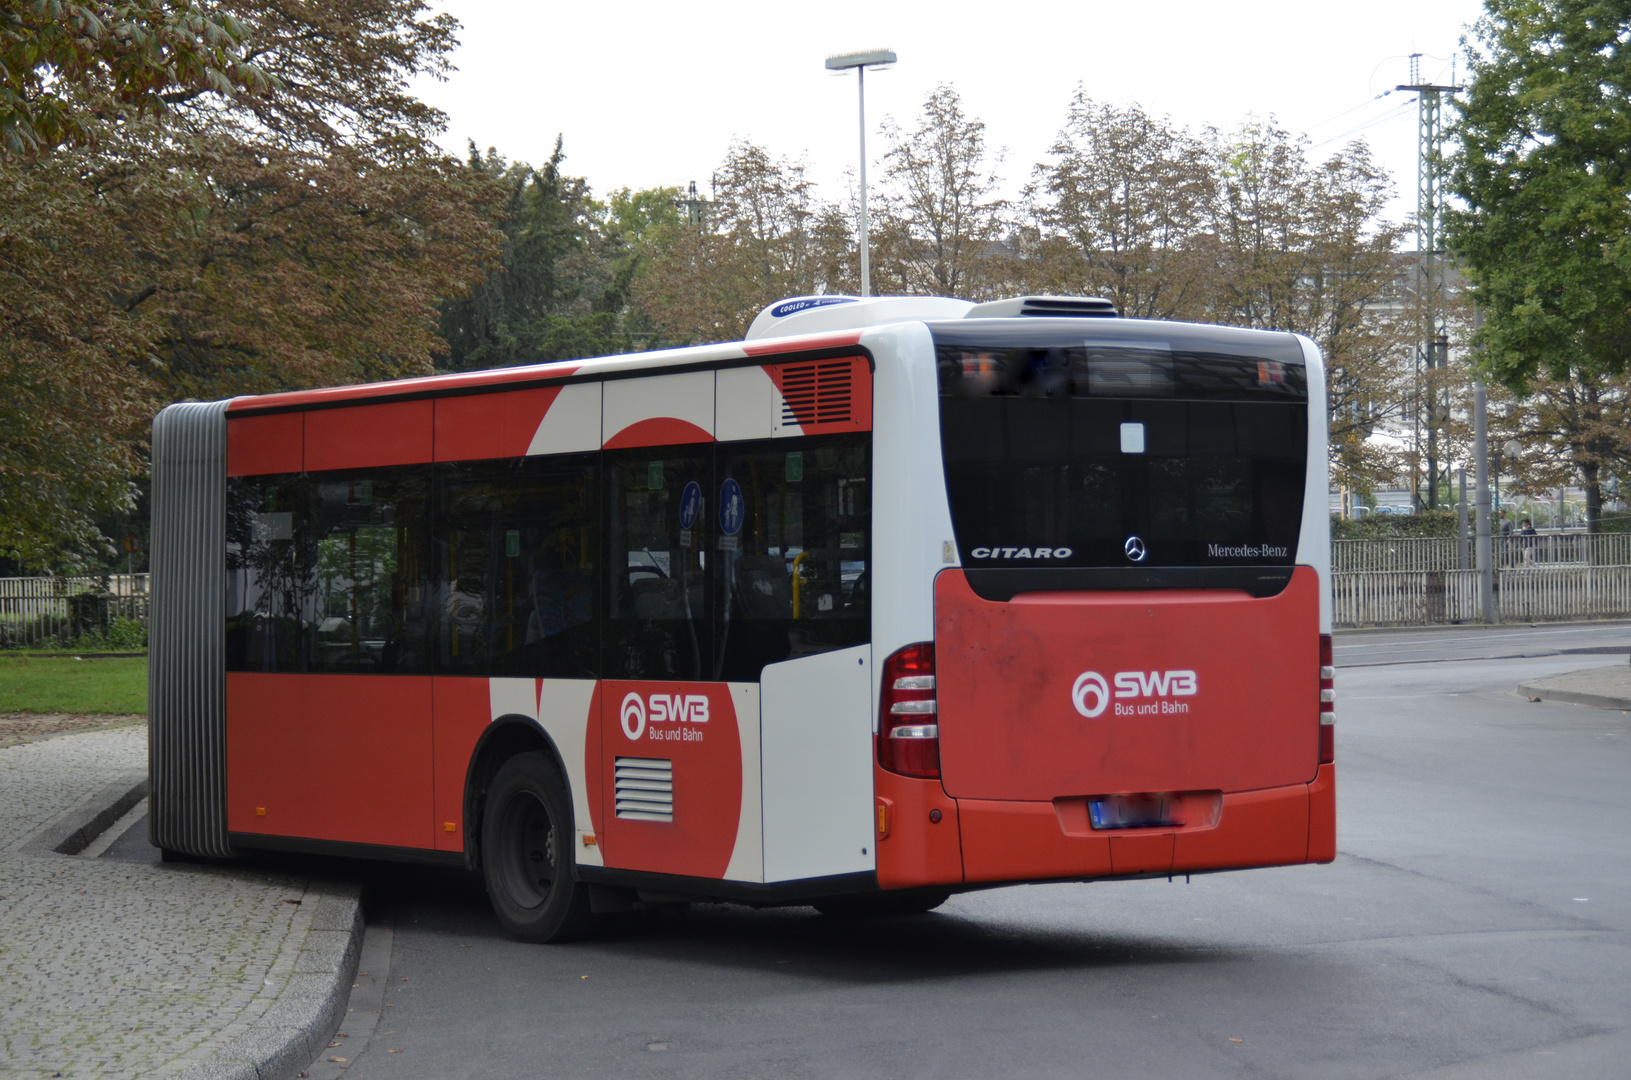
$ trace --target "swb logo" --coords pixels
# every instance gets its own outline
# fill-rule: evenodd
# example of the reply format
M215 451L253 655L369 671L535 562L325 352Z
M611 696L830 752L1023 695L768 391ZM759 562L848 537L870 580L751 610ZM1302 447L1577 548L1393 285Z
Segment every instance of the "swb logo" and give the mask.
M651 694L645 700L636 692L630 692L624 697L620 710L620 722L624 733L630 741L639 740L645 732L648 722L707 723L709 719L709 703L706 695L679 695Z
M1166 671L1121 671L1114 675L1114 699L1143 698L1170 698L1192 696L1198 693L1197 674L1192 670L1170 670ZM1080 674L1073 685L1071 699L1076 711L1085 718L1095 718L1103 713L1112 700L1110 687L1103 675L1092 670ZM1162 712L1187 712L1187 706L1157 708L1153 705L1125 706L1117 704L1117 715Z

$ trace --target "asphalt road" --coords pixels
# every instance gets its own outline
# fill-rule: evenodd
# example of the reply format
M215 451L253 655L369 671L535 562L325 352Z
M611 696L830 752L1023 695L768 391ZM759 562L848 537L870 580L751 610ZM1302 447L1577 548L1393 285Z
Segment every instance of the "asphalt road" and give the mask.
M1333 865L1251 871L1180 880L1021 887L957 896L932 915L868 923L833 922L811 911L698 907L684 913L625 918L596 941L557 947L519 945L498 933L477 884L457 875L336 863L333 871L367 880L372 926L393 928L386 1008L370 1039L347 1042L348 1078L416 1078L573 1076L721 1078L910 1077L1617 1077L1631 1072L1631 716L1575 706L1528 702L1509 692L1521 679L1625 660L1556 650L1621 646L1631 635L1624 626L1350 634L1338 638L1339 860ZM104 856L150 859L137 827Z

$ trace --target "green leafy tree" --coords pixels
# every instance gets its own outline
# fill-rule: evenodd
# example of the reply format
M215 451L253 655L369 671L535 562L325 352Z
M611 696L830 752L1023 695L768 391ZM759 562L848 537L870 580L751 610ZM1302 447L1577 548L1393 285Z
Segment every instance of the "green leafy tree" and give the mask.
M0 0L0 155L25 155L95 140L105 126L125 116L164 113L172 102L210 92L226 95L272 87L264 72L241 54L247 30L231 13L186 0L124 0L120 2L73 3L62 0Z
M1562 392L1563 408L1544 410L1559 418L1579 414L1583 427L1550 440L1559 447L1595 447L1596 386L1604 376L1623 373L1631 353L1631 55L1631 4L1621 0L1490 0L1467 45L1471 78L1452 129L1460 144L1451 161L1450 187L1465 205L1448 217L1448 243L1459 256L1484 319L1477 336L1482 370L1517 393L1528 393L1532 379L1543 377L1548 398ZM1588 527L1596 529L1600 518L1602 463L1598 450L1567 450L1587 493Z
M586 180L563 173L564 152L559 138L550 159L539 171L518 163L510 166L491 148L484 158L472 145L468 168L501 183L506 191L500 227L505 239L500 263L469 296L444 303L440 329L449 346L438 366L448 370L469 370L613 353L626 350L631 342L622 320L647 229L643 217L657 198L624 192L610 209L594 200Z

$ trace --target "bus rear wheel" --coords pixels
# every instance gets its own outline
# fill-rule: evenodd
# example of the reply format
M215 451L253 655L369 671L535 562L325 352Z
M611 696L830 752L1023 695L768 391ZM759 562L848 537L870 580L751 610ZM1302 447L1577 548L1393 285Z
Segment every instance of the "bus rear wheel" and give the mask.
M481 856L487 893L500 924L514 937L533 942L562 942L580 939L593 929L587 886L576 880L570 843L573 833L571 808L566 786L552 760L542 752L516 754L501 766L490 785L482 816Z

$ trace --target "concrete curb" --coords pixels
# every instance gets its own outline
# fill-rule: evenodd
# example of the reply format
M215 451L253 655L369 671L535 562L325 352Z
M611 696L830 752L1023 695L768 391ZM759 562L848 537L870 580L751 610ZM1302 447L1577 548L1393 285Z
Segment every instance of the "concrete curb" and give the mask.
M310 927L296 959L294 970L269 1010L247 1031L214 1053L211 1060L183 1072L179 1080L294 1080L325 1050L344 1018L352 984L355 980L364 932L359 887L315 883L305 896L316 901Z
M1588 706L1601 709L1620 711L1631 711L1631 699L1544 686L1534 683L1524 683L1519 685L1518 692L1532 700L1550 701Z
M312 881L302 900L312 906L310 921L289 975L269 1008L243 1032L212 1053L208 1060L181 1073L184 1080L294 1080L319 1056L343 1022L365 934L359 886ZM51 820L21 847L22 855L77 855L149 793L147 774L130 772Z
M95 838L121 818L148 793L148 779L145 772L126 774L55 818L38 831L21 849L22 854L33 856L52 854L75 855L84 850Z

